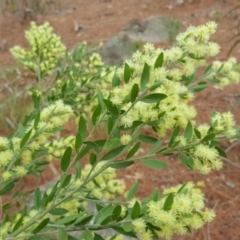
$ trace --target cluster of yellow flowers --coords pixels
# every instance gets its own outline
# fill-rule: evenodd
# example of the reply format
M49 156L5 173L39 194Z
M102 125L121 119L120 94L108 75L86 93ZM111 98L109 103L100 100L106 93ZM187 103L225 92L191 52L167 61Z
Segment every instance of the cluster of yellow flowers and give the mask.
M74 136L66 136L68 137L64 137L57 140L54 140L45 144L44 147L46 147L48 150L48 154L46 157L46 158L48 161L52 161L54 158L58 158L58 159L62 157L67 147L71 147L73 150L74 146L74 142L75 138Z
M70 106L66 105L60 100L56 102L43 109L41 112L38 125L34 129L34 122L32 121L24 133L28 133L31 129L31 134L28 140L28 144L21 150L21 144L22 138L15 136L10 139L10 140L4 137L0 137L0 167L3 171L1 177L4 181L9 180L12 176L19 177L24 177L27 173L27 169L28 165L32 163L34 152L38 150L42 147L46 145L46 143L50 137L54 136L56 131L65 124L73 113L73 112ZM14 157L21 157L21 165L6 170L10 162L16 158ZM10 142L12 142L13 149L10 148ZM54 155L51 151L49 154L53 154Z
M137 235L140 240L152 240L154 235L156 235L161 238L170 239L174 234L183 235L187 234L191 229L197 229L201 228L204 224L213 220L215 216L215 214L212 210L204 208L204 196L200 189L196 188L196 187L192 182L188 182L185 186L181 185L167 189L163 192L164 196L162 199L156 202L154 201L147 203L147 214L139 218L135 219L132 223L135 231ZM169 194L173 194L173 202L170 209L166 210L164 206ZM152 224L155 228L159 228L159 230L151 230L147 228L147 223Z
M8 166L14 159L16 153L10 146L10 142L8 138L4 137L0 137L0 164L1 178L4 182L5 181L9 179L13 176L18 177L22 177L26 175L27 171L24 167L25 166L17 166L12 168L8 170ZM26 151L23 151L22 154L26 156ZM20 147L20 141L18 141L19 145L19 149Z
M126 187L122 179L116 179L116 170L112 168L108 168L98 175L94 180L89 182L86 186L87 190L87 195L103 200L110 200L118 195L122 195L125 191ZM65 215L77 214L80 207L86 207L88 203L84 200L84 196L82 192L75 193L73 198L66 202L60 204L59 207L66 209L69 212ZM74 190L82 185L91 171L92 167L90 164L86 164L82 170L82 175L80 179L72 179L70 185L69 190ZM103 167L103 163L99 163L96 167L92 172L90 176L93 175ZM50 193L52 189L50 187L47 192ZM66 190L61 190L64 191Z
M210 146L212 144L199 142L198 136L194 136L190 139L187 139L183 136L177 136L174 143L178 143L181 147L188 146L193 143L194 146L191 148L188 147L189 152L188 153L192 159L193 163L193 168L203 174L209 174L213 170L218 170L222 168L223 164L219 157L219 152L215 146ZM233 114L229 112L220 113L215 111L211 118L211 126L204 124L199 125L197 128L201 136L201 140L209 134L214 134L215 138L222 137L229 139L230 138L235 138L239 135L239 130L237 130Z
M108 200L113 198L117 196L118 195L122 195L125 191L126 186L125 185L122 179L116 179L116 170L112 168L108 168L105 170L94 179L95 180L90 182L85 186L90 190L91 190L90 194L95 197L99 199L104 199ZM82 173L81 179L78 179L72 182L72 186L77 187L81 186L89 174L92 168L91 164L86 164ZM94 175L97 172L101 169L104 164L104 163L99 162L92 172L90 176Z
M213 147L203 144L200 144L193 148L192 154L194 163L194 169L199 171L200 173L204 174L208 174L212 171L210 170L218 170L222 168L223 164L218 158L219 158L219 154L217 150Z
M160 105L137 102L133 108L128 113L128 114L122 117L122 124L127 127L131 126L134 120L142 120L144 123L158 119L158 116L164 112L166 112L163 117L164 123L159 124L159 134L163 136L166 134L166 130L178 125L182 127L186 126L187 122L195 117L196 113L195 109L191 106L188 105L188 102L193 99L193 94L180 81L184 77L188 77L194 73L196 67L203 65L205 62L207 57L216 55L219 51L219 46L215 43L209 42L209 36L215 32L217 26L214 22L210 22L205 25L197 27L189 27L185 33L179 34L177 38L177 45L167 50L159 49L155 49L152 44L147 43L144 47L143 52L138 51L133 54L132 59L127 61L132 71L132 76L129 83L114 88L111 93L110 98L113 104L120 106L123 111L130 107L131 103L125 104L123 103L125 98L130 92L135 83L140 84L141 75L144 63L147 63L150 68L150 75L147 87L149 88L159 82L159 86L152 92L166 94L167 98L163 99ZM164 65L160 68L153 68L156 60L162 51L164 55ZM119 77L124 78L124 68L118 70Z
M58 96L62 96L62 90L63 86L67 89L64 95L65 98L75 103L77 110L81 111L82 116L88 118L98 104L97 97L97 89L101 89L101 90L106 97L108 94L107 88L108 89L110 85L112 76L114 72L112 67L106 66L102 60L101 56L97 53L92 53L91 49L85 41L76 47L72 52L68 54L68 61L66 71L62 71L62 72L68 73L58 78L55 85L51 90L53 95Z
M38 214L38 211L34 209L33 209L27 214L29 215L24 216L20 213L17 213L12 221L6 221L0 228L0 240L4 240L8 233L12 231L15 225L19 220L19 219L23 217L23 221L22 222L23 224L27 224L34 216ZM30 231L28 230L26 230L18 235L21 239L25 240L29 238L23 237L28 233L29 235ZM38 225L37 221L35 224L34 222L33 228L37 226ZM42 217L42 219L40 221L44 219Z
M108 92L107 89L109 88L111 81L111 77L113 73L112 68L110 67L105 66L104 62L102 60L101 56L97 53L92 53L89 58L82 61L79 64L81 68L81 76L83 76L81 80L82 81L87 83L83 84L85 85L91 90L95 90L91 92L91 100L90 98L88 102L86 102L86 98L87 97L82 94L78 94L76 101L78 104L78 109L82 109L80 110L83 111L83 116L88 118L89 114L91 114L98 103L97 98L97 89L101 89L101 90L106 97ZM77 82L76 84L77 88L81 86L81 82ZM93 79L94 74L98 78L94 79Z
M121 196L125 191L125 185L122 179L116 179L116 170L112 168L109 168L105 170L94 179L94 181L89 182L86 186L88 190L87 195L91 194L91 197L95 197L102 200L110 200L120 194ZM86 208L88 203L84 200L84 196L82 192L77 192L70 200L60 204L58 207L65 209L68 211L65 215L67 216L69 215L78 214L82 207ZM74 190L82 185L89 173L92 167L90 164L86 164L82 171L82 175L80 179L73 179L70 184L70 190ZM0 238L4 239L8 232L22 216L19 212L15 217L14 221L10 223L11 222L5 222L0 228ZM33 208L23 219L23 224L27 224L39 211ZM101 169L104 163L99 163L96 167L94 171L90 174L92 175ZM32 229L26 230L19 235L19 237L28 234ZM1 143L0 147L5 146L4 139L0 138ZM50 187L47 192L48 194L53 190ZM51 219L53 217L49 212L48 215ZM36 227L38 222L31 227ZM121 239L120 237L116 239ZM48 204L51 205L51 202Z
M225 134L227 138L231 138L235 136L236 136L237 133L236 126L233 114L230 112L221 113L217 112L212 116L211 121L212 125L214 129L218 132L222 134Z
M18 60L27 68L35 72L41 71L43 73L50 74L52 69L56 66L58 59L64 55L66 48L61 42L61 38L52 32L52 27L47 23L40 26L36 26L35 22L31 22L31 26L29 30L25 32L25 36L28 41L30 46L30 50L26 50L18 46L13 47L11 50L12 55Z
M237 62L236 58L232 58L234 57L230 58L225 62L218 61L214 61L212 65L212 70L211 74L209 74L208 78L214 78L218 80L219 82L216 83L216 87L221 89L233 83L234 84L235 84L239 83L240 79L240 75L239 73L240 67L238 63L237 65Z
M217 170L221 169L223 165L222 161L218 160L219 154L215 147L211 147L205 144L199 144L192 149L191 152L194 162L194 169L199 171L204 174L206 174L210 173L212 169L216 169ZM234 117L232 113L228 112L223 113L215 112L211 118L211 125L213 130L216 135L223 136L227 138L232 138L237 136L238 132L236 128ZM202 138L206 136L207 135L210 128L211 127L206 124L202 124L196 129L198 129L200 133Z

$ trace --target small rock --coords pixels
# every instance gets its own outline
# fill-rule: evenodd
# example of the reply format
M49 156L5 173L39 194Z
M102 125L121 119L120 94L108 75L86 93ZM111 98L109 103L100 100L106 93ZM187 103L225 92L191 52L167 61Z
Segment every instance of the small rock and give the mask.
M2 39L0 43L0 49L2 50L6 50L7 46L6 48L7 40L6 39Z
M84 28L75 21L74 24L74 31L76 31L76 32L81 30Z
M134 44L129 38L127 35L121 32L116 36L115 36L106 43L103 47L100 53L102 57L104 62L111 65L120 65L124 62L123 61L130 57L134 49Z
M182 6L180 5L184 5L184 0L176 0L177 5Z
M231 188L235 188L235 184L231 182L227 181L226 184L227 186Z

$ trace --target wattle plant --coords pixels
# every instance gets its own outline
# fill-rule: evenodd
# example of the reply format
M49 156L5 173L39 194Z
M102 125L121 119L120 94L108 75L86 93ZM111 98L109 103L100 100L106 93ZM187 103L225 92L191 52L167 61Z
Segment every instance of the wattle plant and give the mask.
M140 162L147 167L162 169L168 167L167 162L159 160L163 156L177 155L184 166L190 170L206 174L222 168L221 157L227 157L220 145L220 140L236 138L240 135L233 116L230 112L222 113L214 111L209 124L198 125L195 119L197 112L191 102L196 92L206 89L211 84L221 89L226 85L239 82L239 66L233 57L225 62L213 61L199 77L196 72L199 67L205 66L208 58L217 55L220 50L218 44L209 41L210 36L215 33L217 26L213 21L198 27L190 27L185 32L178 35L176 45L169 49L155 49L152 44L146 44L142 51L138 51L119 68L107 68L102 62L99 55L93 54L87 57L83 54L86 44L71 53L64 53L65 48L48 24L37 27L34 23L26 35L30 45L30 50L25 50L17 46L11 50L16 59L22 62L24 66L36 74L37 85L31 91L33 103L32 111L14 133L7 137L0 137L0 196L15 191L17 183L24 176L41 172L53 159L58 160L62 170L57 180L44 192L37 187L33 194L33 202L20 210L12 208L10 212L11 202L1 203L2 221L0 227L0 239L37 239L60 239L101 240L106 239L101 230L112 229L117 233L107 239L120 239L124 235L143 240L162 239L169 239L174 235L186 235L212 221L215 216L215 212L205 206L203 193L192 181L165 189L161 194L157 188L147 197L143 199L135 198L139 186L137 182L127 191L123 180L116 178L116 169L123 169ZM77 132L72 135L59 134L70 119L75 119ZM55 78L51 85L44 83L51 78ZM99 130L104 132L98 137ZM88 158L90 164L84 164Z

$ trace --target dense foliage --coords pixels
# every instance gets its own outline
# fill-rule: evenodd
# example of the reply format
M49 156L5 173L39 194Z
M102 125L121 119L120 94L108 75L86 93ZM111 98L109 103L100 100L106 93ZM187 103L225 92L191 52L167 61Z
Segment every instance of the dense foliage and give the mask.
M22 211L11 209L11 203L2 203L2 220L0 228L0 239L58 239L62 240L73 239L101 240L107 237L99 230L112 229L117 233L108 239L119 239L124 235L144 240L159 239L170 239L174 234L183 235L200 228L215 217L214 211L205 207L204 196L200 189L192 182L185 183L166 189L161 193L156 189L145 199L134 198L139 186L137 182L127 191L123 180L116 178L116 169L126 168L138 161L147 167L160 168L167 168L167 163L160 160L161 156L177 155L184 166L190 170L206 174L222 168L221 156L226 157L224 150L220 148L220 140L239 137L239 131L236 127L233 115L229 112L222 113L214 111L209 124L197 125L195 118L197 113L191 102L196 92L204 90L211 84L220 89L227 85L239 82L239 66L233 57L226 62L214 61L206 67L208 58L215 56L220 52L219 44L210 41L210 36L215 33L217 26L215 22L210 22L205 25L190 28L177 36L175 45L169 49L155 49L151 43L146 43L141 51L137 51L120 67L108 67L102 61L100 56L89 48L86 43L82 43L71 52L67 52L60 38L53 33L49 23L38 27L34 22L25 34L30 46L28 50L17 46L11 49L13 56L36 75L36 84L30 91L32 98L32 110L14 133L7 137L0 137L0 196L14 192L18 181L26 175L41 173L46 165L50 164L53 159L59 159L62 173L47 191L41 191L38 187L33 194L33 202L22 207ZM76 123L76 133L72 135L65 135L63 129L71 121ZM197 73L197 69L204 67L202 74ZM88 159L90 164L83 164L84 159ZM99 139L98 131L104 132Z

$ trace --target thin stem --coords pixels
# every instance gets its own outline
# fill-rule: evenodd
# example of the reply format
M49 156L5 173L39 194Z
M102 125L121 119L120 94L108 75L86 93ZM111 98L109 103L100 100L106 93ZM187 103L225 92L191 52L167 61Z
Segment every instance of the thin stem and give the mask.
M125 223L129 223L132 221L126 221L124 222L113 223L111 224L102 226L100 225L86 225L78 227L66 227L65 225L61 225L49 224L47 225L49 226L57 228L63 228L68 232L84 230L86 229L98 231L99 230L112 228L110 227L116 227L121 225ZM47 231L45 232L40 232L35 234L31 234L19 236L13 237L6 237L6 240L12 240L17 239L28 238L34 236L40 236L50 234L56 234L59 232L57 231L50 231L52 232Z
M78 157L78 155L83 148L83 143L82 145L78 150L76 155L70 164L68 168L65 173L61 176L60 185L57 190L54 198L52 203L54 203L59 193L64 182L65 178L68 174L71 168L76 164ZM93 127L88 136L86 139L87 142L91 137L94 132L97 128L97 127L101 122L102 120L105 116L106 112L104 112L104 113L100 119L98 120L97 124Z
M75 199L79 199L80 200L92 202L101 203L107 203L105 204L109 203L124 204L128 204L128 202L123 202L115 201L117 202L110 201L93 199L89 198L79 197L75 197Z

